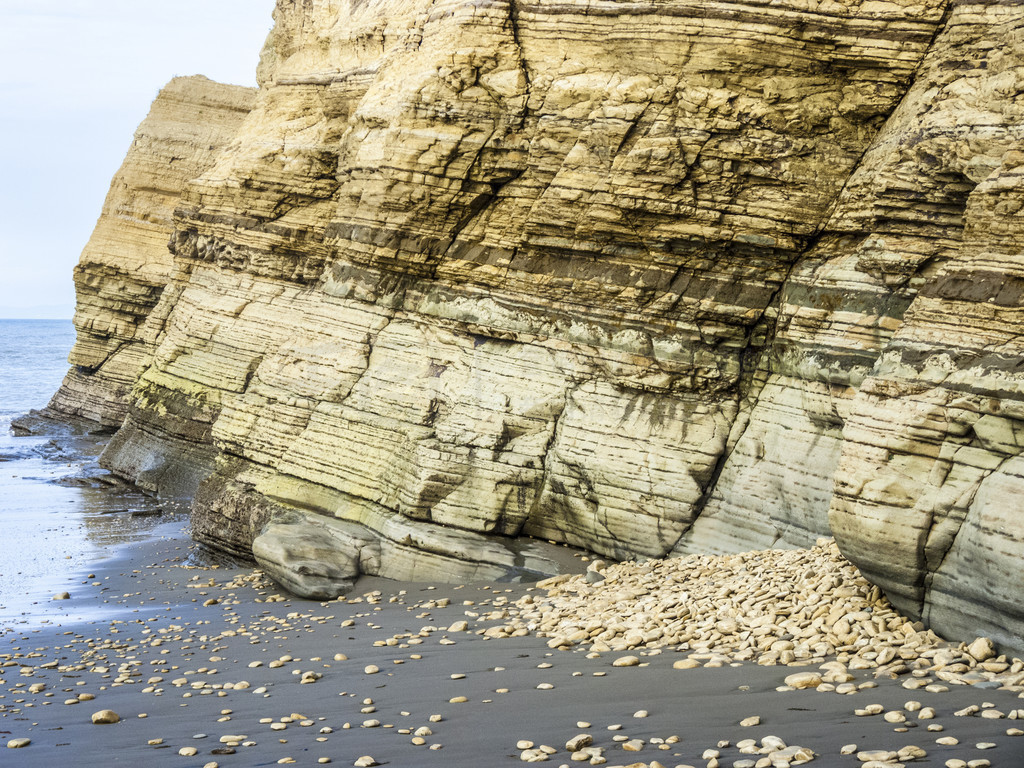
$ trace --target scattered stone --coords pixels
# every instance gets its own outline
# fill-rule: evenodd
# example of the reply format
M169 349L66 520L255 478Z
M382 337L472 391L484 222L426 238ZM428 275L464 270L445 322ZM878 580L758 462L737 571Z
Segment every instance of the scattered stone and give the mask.
M115 724L120 722L120 716L115 712L109 709L105 709L93 713L91 717L91 722L94 724Z
M589 734L579 734L566 742L565 747L568 752L577 752L593 744L593 737Z
M31 740L28 738L12 738L7 743L7 748L12 749L18 749L27 747L31 744Z
M815 688L822 684L822 678L818 673L812 672L793 673L785 678L785 685L795 689L800 689Z
M979 637L969 644L966 648L967 653L972 657L979 662L983 662L997 655L991 639L984 637Z

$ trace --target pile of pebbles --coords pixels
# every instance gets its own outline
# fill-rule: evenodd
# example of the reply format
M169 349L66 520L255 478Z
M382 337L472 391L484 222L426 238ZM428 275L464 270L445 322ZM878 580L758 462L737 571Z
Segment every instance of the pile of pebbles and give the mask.
M736 743L734 748L741 755L752 757L733 760L731 768L788 768L803 765L814 760L818 756L811 748L795 745L787 745L785 741L773 734L762 738L760 742L756 739L746 739ZM588 733L581 733L565 742L565 751L570 753L570 760L578 764L603 765L607 768L668 768L658 760L650 762L633 762L626 766L607 762L612 750L596 745L593 736ZM548 745L536 745L530 740L520 740L516 745L522 762L544 762L559 756L559 749ZM707 748L700 756L708 768L721 768L722 750L733 746L729 741L720 741L715 748ZM617 747L628 752L640 752L645 745L642 739L630 739L626 736L616 736ZM679 736L672 736L667 739L652 739L652 743L659 742L666 750L679 741ZM688 764L677 764L673 768L696 768ZM579 723L580 726L589 727L590 723ZM562 768L568 768L568 764L563 764Z
M801 550L764 550L724 556L699 555L611 564L601 560L592 561L586 575L561 575L537 583L538 589L510 605L504 622L486 631L491 638L532 633L548 639L549 648L564 650L586 645L593 653L622 652L637 649L673 649L687 654L674 664L677 668L722 666L741 662L790 666L829 665L825 670L787 678L787 686L852 693L859 690L850 671L873 670L876 677L908 677L903 687L939 691L949 684L966 684L1024 692L1024 661L999 655L990 640L981 637L968 644L945 642L929 629L899 614L875 585L871 585L841 553L832 539L821 539L813 548Z

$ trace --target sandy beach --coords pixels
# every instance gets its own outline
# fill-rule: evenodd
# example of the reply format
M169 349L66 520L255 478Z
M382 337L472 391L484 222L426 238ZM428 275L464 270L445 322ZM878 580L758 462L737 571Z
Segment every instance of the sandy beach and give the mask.
M533 635L492 639L481 634L499 622L509 602L539 589L523 585L431 585L363 579L348 597L326 603L292 599L247 567L206 564L179 521L158 526L149 540L124 546L117 557L64 579L70 600L41 600L36 624L7 629L0 637L0 734L4 743L31 743L1 751L3 766L50 766L61 759L75 765L220 766L367 764L402 766L512 766L544 747L551 765L580 765L565 747L575 736L589 735L592 765L753 766L765 756L741 753L739 746L770 737L814 751L814 765L860 765L857 752L918 747L927 754L914 765L1024 765L1024 738L1015 735L1018 693L960 684L940 693L904 689L902 680L877 679L877 686L848 695L812 690L777 691L793 667L738 664L681 670L671 665L684 656L670 649L637 650L637 666L612 666L625 653L592 653L585 645L558 652ZM853 713L874 704L906 714L905 724ZM94 725L92 717L105 709L115 713L120 722ZM934 707L935 719L917 720L920 708ZM973 704L980 710L964 717L953 714ZM856 682L875 681L870 671L862 671ZM760 724L744 726L740 721L757 717Z

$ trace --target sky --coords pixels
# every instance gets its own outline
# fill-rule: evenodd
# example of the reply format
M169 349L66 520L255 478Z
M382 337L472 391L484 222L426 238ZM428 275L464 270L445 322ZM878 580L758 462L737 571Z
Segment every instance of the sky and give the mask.
M74 305L72 271L98 217L110 182L131 144L133 134L160 88L175 76L200 74L221 82L254 86L260 49L272 25L273 0L20 0L0 0L0 318L71 318Z

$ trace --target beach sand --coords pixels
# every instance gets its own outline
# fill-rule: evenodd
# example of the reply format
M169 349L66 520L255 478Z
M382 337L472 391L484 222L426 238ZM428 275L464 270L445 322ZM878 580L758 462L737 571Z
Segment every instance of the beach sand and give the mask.
M640 657L640 666L612 667L620 652L588 658L586 646L557 652L539 637L484 638L488 615L534 588L526 585L427 585L364 578L348 597L326 603L293 599L238 565L194 565L204 559L178 522L158 526L150 540L126 545L117 557L64 580L70 600L40 601L39 624L7 628L0 637L0 745L28 738L28 747L0 749L0 765L50 768L59 762L75 766L256 766L282 763L354 765L362 756L390 766L495 766L521 764L525 741L555 748L548 765L585 765L571 759L565 742L580 734L589 734L609 766L643 764L711 766L706 750L717 750L721 767L762 756L740 754L736 742L773 736L816 752L812 766L851 766L864 764L840 748L852 744L863 750L895 750L914 744L928 754L911 764L942 766L949 760L989 760L992 766L1024 767L1024 736L1010 736L1017 720L952 714L972 704L1014 716L1023 703L1015 692L954 685L941 694L903 688L901 680L879 679L877 687L847 695L811 690L775 691L794 668L751 664L682 670L671 668L681 655L671 650L630 652ZM896 711L912 700L937 711L935 720L918 721L911 710L906 733L879 716L855 717L854 710L874 703ZM92 724L92 716L105 709L120 717L116 724ZM759 716L760 725L740 726L742 719ZM960 743L946 747L935 740L952 736ZM874 679L869 670L856 673L858 681ZM460 621L468 622L465 632L448 629Z

